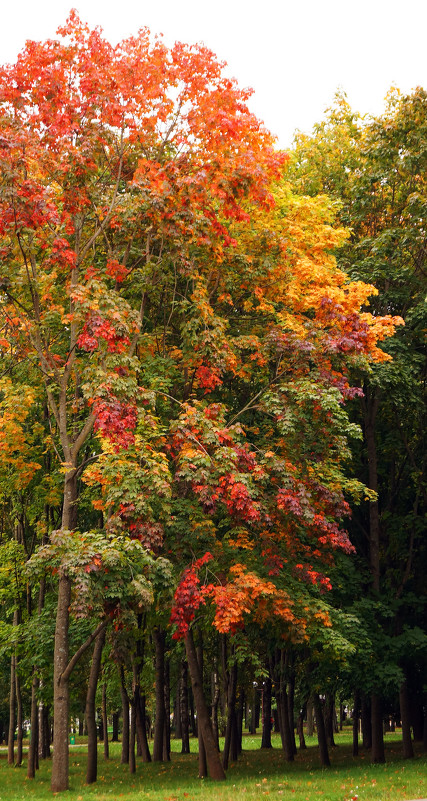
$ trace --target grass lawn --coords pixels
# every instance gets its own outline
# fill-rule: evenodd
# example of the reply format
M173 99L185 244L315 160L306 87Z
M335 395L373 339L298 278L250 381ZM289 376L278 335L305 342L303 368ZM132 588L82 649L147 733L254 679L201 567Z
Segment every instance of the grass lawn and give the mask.
M69 801L117 801L186 801L264 801L313 801L320 799L331 801L397 801L427 797L427 755L418 750L415 760L406 761L402 759L399 735L386 735L386 765L371 765L369 754L362 752L355 760L351 755L351 734L343 733L337 736L338 747L331 750L332 768L327 770L320 768L315 738L309 738L307 751L298 753L294 763L289 764L284 760L277 735L273 740L275 748L269 751L260 751L260 737L245 735L243 754L237 763L229 767L226 783L215 783L197 778L197 741L192 742L193 753L183 756L179 753L180 741L172 742L172 762L145 765L138 760L136 775L129 775L127 767L120 764L120 744L110 744L111 756L109 762L104 761L100 745L97 784L85 787L86 750L84 742L77 738L77 745L70 748L70 791L62 796ZM50 763L42 764L34 782L26 779L26 763L20 768L10 768L7 764L6 754L3 748L0 754L0 801L42 801L53 798L49 788L50 778Z

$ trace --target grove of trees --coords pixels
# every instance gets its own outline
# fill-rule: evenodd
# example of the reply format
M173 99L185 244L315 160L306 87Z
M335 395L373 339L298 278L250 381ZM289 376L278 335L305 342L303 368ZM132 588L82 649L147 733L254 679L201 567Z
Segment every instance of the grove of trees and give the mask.
M242 748L242 718L246 704L255 729L262 695L262 747L270 748L273 717L288 761L295 759L295 727L304 748L303 720L315 714L322 764L328 765L336 702L352 703L356 756L359 724L374 761L384 761L383 721L400 719L405 757L412 757L412 739L427 741L426 530L426 403L427 94L421 88L406 97L393 90L382 118L365 120L353 113L342 94L311 136L298 135L289 155L275 149L273 137L247 109L248 92L240 90L207 48L177 44L170 50L146 30L114 47L72 13L55 41L28 42L15 64L0 68L0 738L8 739L9 763L22 763L23 720L32 721L27 774L34 779L39 759L48 756L53 726L52 791L67 790L70 715L88 734L88 784L97 779L97 708L105 732L112 716L115 739L120 718L123 762L136 771L136 754L144 761L170 759L171 720L188 753L190 728L199 737L199 775L220 779Z

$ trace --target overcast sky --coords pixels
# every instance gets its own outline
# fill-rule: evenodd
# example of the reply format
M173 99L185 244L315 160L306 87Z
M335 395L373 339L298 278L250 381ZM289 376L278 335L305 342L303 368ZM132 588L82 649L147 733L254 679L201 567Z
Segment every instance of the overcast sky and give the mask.
M27 39L43 39L54 36L57 27L64 22L71 7L75 7L83 20L92 26L100 25L112 43L137 32L140 27L148 26L153 33L163 33L167 44L180 40L190 43L203 42L228 64L227 70L242 87L252 87L255 91L250 107L277 137L281 147L289 146L296 128L307 131L320 119L338 87L345 90L353 107L363 113L381 113L386 92L393 83L406 92L418 85L427 86L427 0L272 0L142 0L135 2L126 0L48 0L3 0L0 33L0 63L13 62Z

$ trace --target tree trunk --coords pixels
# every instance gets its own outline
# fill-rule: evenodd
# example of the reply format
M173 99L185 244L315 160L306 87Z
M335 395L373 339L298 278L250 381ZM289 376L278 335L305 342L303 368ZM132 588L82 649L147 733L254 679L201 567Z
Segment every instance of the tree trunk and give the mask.
M153 761L164 761L164 756L165 713L165 665L164 661L165 649L165 633L159 629L154 629L155 651L155 728L153 748Z
M382 719L381 702L379 697L376 693L372 693L371 698L371 714L372 736L372 763L384 763L385 761L384 743Z
M371 716L371 712L369 700L365 695L363 695L361 705L361 716L362 736L362 740L363 748L368 750L372 748L372 735Z
M31 694L31 709L30 732L30 741L28 750L27 777L30 779L34 779L37 766L38 746L38 715L37 692L39 685L39 680L36 672L36 668L33 668L33 674Z
M267 749L272 748L271 737L272 696L272 682L269 675L264 681L262 693L262 735L261 748L265 748Z
M117 710L113 712L112 717L112 735L111 742L118 742L119 740L119 714L120 714L118 710Z
M182 743L181 754L190 754L189 729L189 715L188 692L188 664L184 658L181 663L180 689L179 706L179 712L181 732Z
M307 736L313 737L314 733L314 711L313 704L310 698L307 702Z
M305 741L304 730L304 713L302 709L297 718L297 731L299 739L299 744L300 750L304 750L308 748Z
M169 659L165 659L164 666L164 699L165 715L163 731L163 761L170 761L170 741L171 737L170 726L170 670Z
M88 749L86 779L86 784L90 784L96 782L97 778L97 738L96 715L96 693L98 680L101 664L102 653L105 641L106 633L105 628L96 636L87 691L85 711L88 733Z
M400 711L402 727L403 753L403 757L406 759L413 759L414 754L411 736L410 718L409 699L407 682L405 678L401 685L399 695L400 707Z
M294 713L295 682L295 675L292 668L292 672L288 684L288 711L291 739L294 755L297 753L297 749L295 736Z
M50 757L50 748L51 742L49 716L49 707L42 703L39 706L39 722L38 753L39 759L46 759Z
M218 710L220 695L220 687L218 677L217 667L216 664L211 676L211 711L212 727L218 750L219 752L219 738L218 715Z
M15 765L20 766L22 765L23 755L23 710L21 686L18 669L18 658L16 658L16 668L15 672L16 690L17 712L17 751Z
M334 698L332 693L327 693L326 696L324 710L324 717L326 734L328 743L330 747L335 747L334 732L334 719L335 711Z
M104 736L104 759L107 760L109 759L109 750L108 731L107 708L107 687L105 681L103 685L102 696L102 713Z
M330 767L330 761L328 749L326 733L321 702L317 693L315 693L313 697L313 701L316 719L316 723L318 740L321 765L324 767Z
M151 763L151 755L148 742L147 735L146 706L146 697L140 694L140 686L138 685L134 692L134 704L136 712L136 726L137 738L139 746L140 755L144 763Z
M16 670L17 660L15 650L11 657L10 668L10 681L9 704L9 717L8 740L8 764L13 765L15 761L14 745L15 741L16 719ZM19 622L19 612L16 608L13 615L13 626L17 626Z
M123 666L120 666L120 690L122 705L122 718L123 722L122 741L121 764L128 764L129 760L130 721L129 712L129 699L125 684L124 670Z
M228 770L229 760L237 761L237 730L236 707L237 681L237 664L235 661L228 671L229 678L228 681L228 711L226 733L222 761L224 770Z
M129 772L133 775L136 771L136 758L135 754L136 734L136 711L135 707L134 702L131 703L130 720L129 743Z
M360 699L359 692L355 690L354 696L353 719L353 755L354 757L358 756L359 751L358 746L359 719Z
M224 780L226 777L221 762L219 753L216 746L208 711L203 692L203 686L192 631L188 630L185 636L185 641L186 653L197 711L199 729L200 729L206 753L207 769L212 780Z
M206 751L201 728L198 724L197 727L198 749L198 776L202 779L207 777L208 773ZM200 634L198 644L196 650L197 661L201 679L202 689L203 687L204 665L204 658L202 638Z

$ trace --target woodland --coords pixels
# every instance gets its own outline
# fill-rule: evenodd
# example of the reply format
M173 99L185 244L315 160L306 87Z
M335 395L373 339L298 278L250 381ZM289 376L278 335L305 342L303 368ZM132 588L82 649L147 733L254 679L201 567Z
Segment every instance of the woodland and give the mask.
M132 774L145 763L171 760L171 740L179 739L184 755L198 739L198 776L221 781L242 752L244 727L261 733L260 747L270 749L274 731L290 764L316 731L319 763L328 768L337 724L350 721L355 759L363 748L374 764L385 761L384 732L400 726L403 758L412 759L416 742L427 751L426 500L427 93L420 87L407 96L391 89L381 117L361 118L341 93L311 135L297 134L289 153L276 150L274 138L246 107L249 93L224 75L223 66L207 48L176 43L171 49L145 29L113 48L98 29L89 29L73 11L55 40L28 42L15 64L0 67L0 738L10 766L26 764L26 776L36 782L39 763L51 755L51 787L54 793L68 789L70 735L87 736L87 785L97 781L98 739L121 741L121 760ZM32 733L24 755L23 736Z

